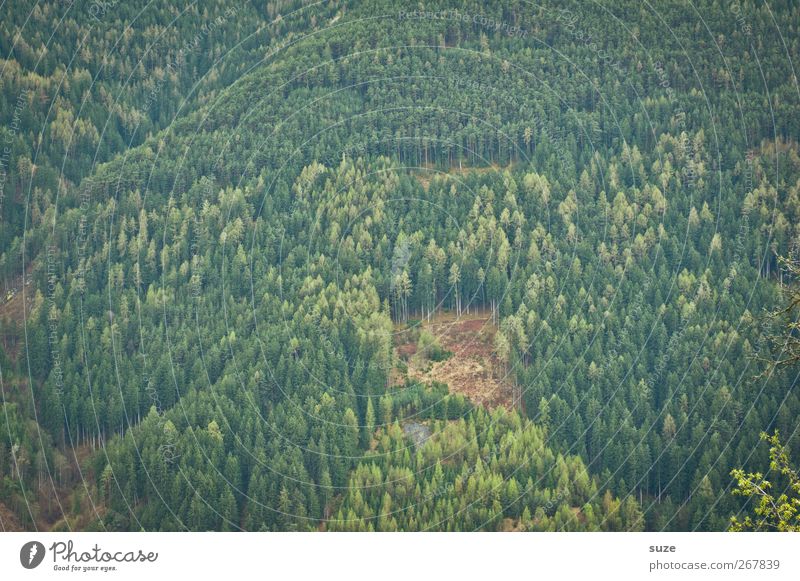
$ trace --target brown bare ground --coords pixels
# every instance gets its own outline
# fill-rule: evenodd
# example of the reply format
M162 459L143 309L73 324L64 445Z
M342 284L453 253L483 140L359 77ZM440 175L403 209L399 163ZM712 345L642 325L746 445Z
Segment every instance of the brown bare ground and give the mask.
M35 293L35 288L33 284L25 285L25 279L21 275L14 278L7 288L16 289L16 293L10 301L6 301L6 293L4 285L0 285L0 341L7 354L12 361L16 361L19 352L21 341L20 336L25 320L29 315L32 307ZM17 334L8 333L12 322L17 324ZM31 276L32 268L30 265L27 270L27 277Z
M1 502L0 503L0 532L19 532L24 530L16 516L12 511Z
M408 378L426 382L437 381L448 385L450 392L463 394L476 404L492 409L501 406L512 409L512 387L504 378L502 364L495 355L493 347L496 330L488 312L474 312L456 317L454 313L446 312L436 316L431 322L422 322L421 327L434 335L443 348L454 353L446 361L430 362L421 354L416 354L416 344L408 341L408 336L402 332L396 333L397 344L395 348L397 355L408 362Z

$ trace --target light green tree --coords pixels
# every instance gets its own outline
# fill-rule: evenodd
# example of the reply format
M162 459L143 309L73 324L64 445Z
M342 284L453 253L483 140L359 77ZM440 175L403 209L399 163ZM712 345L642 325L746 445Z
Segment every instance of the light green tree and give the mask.
M800 477L796 469L791 466L787 447L781 443L777 430L772 436L762 432L761 439L770 443L770 470L789 481L784 491L776 496L773 492L774 482L766 479L765 475L759 472L747 473L742 469L733 469L731 474L737 483L737 488L733 490L734 495L750 498L758 502L753 509L753 515L748 515L742 520L735 516L731 518L731 531L800 531Z

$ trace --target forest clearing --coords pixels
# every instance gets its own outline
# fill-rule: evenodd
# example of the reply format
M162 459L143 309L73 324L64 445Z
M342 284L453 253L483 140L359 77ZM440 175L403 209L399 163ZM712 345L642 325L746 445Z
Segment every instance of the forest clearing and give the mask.
M427 383L435 381L447 384L451 393L462 394L476 404L491 410L499 406L512 409L512 389L502 364L494 351L494 339L498 328L492 323L490 313L486 311L475 311L469 314L463 313L460 317L452 312L444 312L436 315L431 322L414 321L398 326L395 335L395 352L397 357L407 365L407 373L395 378L395 382L402 382L407 378ZM423 352L419 349L419 337L424 332L430 333L441 350L448 354L438 360Z

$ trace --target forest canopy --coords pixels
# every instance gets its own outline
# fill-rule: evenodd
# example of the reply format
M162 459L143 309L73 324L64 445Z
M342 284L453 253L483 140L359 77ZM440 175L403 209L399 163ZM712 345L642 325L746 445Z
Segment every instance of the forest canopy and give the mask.
M767 316L798 281L779 256L795 256L800 240L800 94L791 59L798 54L800 11L793 2L738 2L738 13L711 1L643 5L638 2L290 2L120 2L110 11L97 4L18 0L0 26L0 219L0 408L0 523L4 530L719 531L752 508L753 499L732 494L738 476L770 465L760 434L780 432L787 455L799 458L797 368L775 364L777 321Z

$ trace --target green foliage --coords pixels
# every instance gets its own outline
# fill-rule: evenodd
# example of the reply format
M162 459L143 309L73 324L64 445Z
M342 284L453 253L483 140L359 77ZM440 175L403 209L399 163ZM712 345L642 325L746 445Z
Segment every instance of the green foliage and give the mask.
M757 501L753 509L754 516L748 515L742 520L735 516L731 518L731 531L800 531L800 476L797 471L791 464L786 446L781 443L778 433L771 434L761 433L761 439L769 444L770 468L782 482L776 487L774 481L766 480L765 475L759 472L747 473L741 469L732 469L731 474L737 485L732 494ZM777 488L778 494L772 493Z
M596 479L592 478L580 458L555 453L547 446L544 432L532 423L500 408L489 414L480 409L465 418L448 422L437 422L432 435L416 452L397 422L379 432L377 449L368 453L352 473L347 491L335 516L326 524L330 530L361 531L432 530L522 530L539 531L642 530L643 520L640 508L631 498L623 502L598 490Z
M417 347L417 353L428 360L434 362L440 362L445 360L452 356L452 352L447 350L442 347L437 337L433 335L430 331L424 329L420 332Z
M246 3L234 10L217 0L192 3L178 18L168 2L120 2L97 23L88 4L19 0L0 25L3 60L0 141L10 143L0 235L0 275L7 286L28 268L30 307L25 323L2 320L0 371L9 388L1 412L9 437L0 443L0 499L25 525L81 513L75 528L146 530L395 530L597 530L722 529L736 504L724 494L730 466L744 465L764 425L794 433L800 400L783 368L755 387L746 379L766 369L758 313L777 303L785 273L771 251L785 252L800 236L800 159L794 139L800 132L792 75L781 55L797 53L800 35L760 35L757 63L735 18L713 18L715 43L697 43L690 64L680 40L698 37L682 6L665 6L662 15L676 36L663 35L664 23L631 0L614 4L627 20L622 28L601 5L459 2L458 10L516 23L531 34L516 37L466 21L394 18L411 3ZM391 345L396 326L410 328L443 313L485 312L497 327L496 356L520 397L520 412L486 411L438 383L393 385L393 370L407 371ZM423 421L434 433L421 449L412 449L402 427ZM603 62L563 16L571 10L613 63ZM417 350L434 362L449 355L424 329ZM796 22L797 7L782 2L771 8L779 22ZM770 11L751 10L752 26L769 26ZM86 479L85 496L59 499ZM717 4L703 1L696 10L714 16ZM764 481L741 472L741 486ZM716 50L731 51L722 69Z

